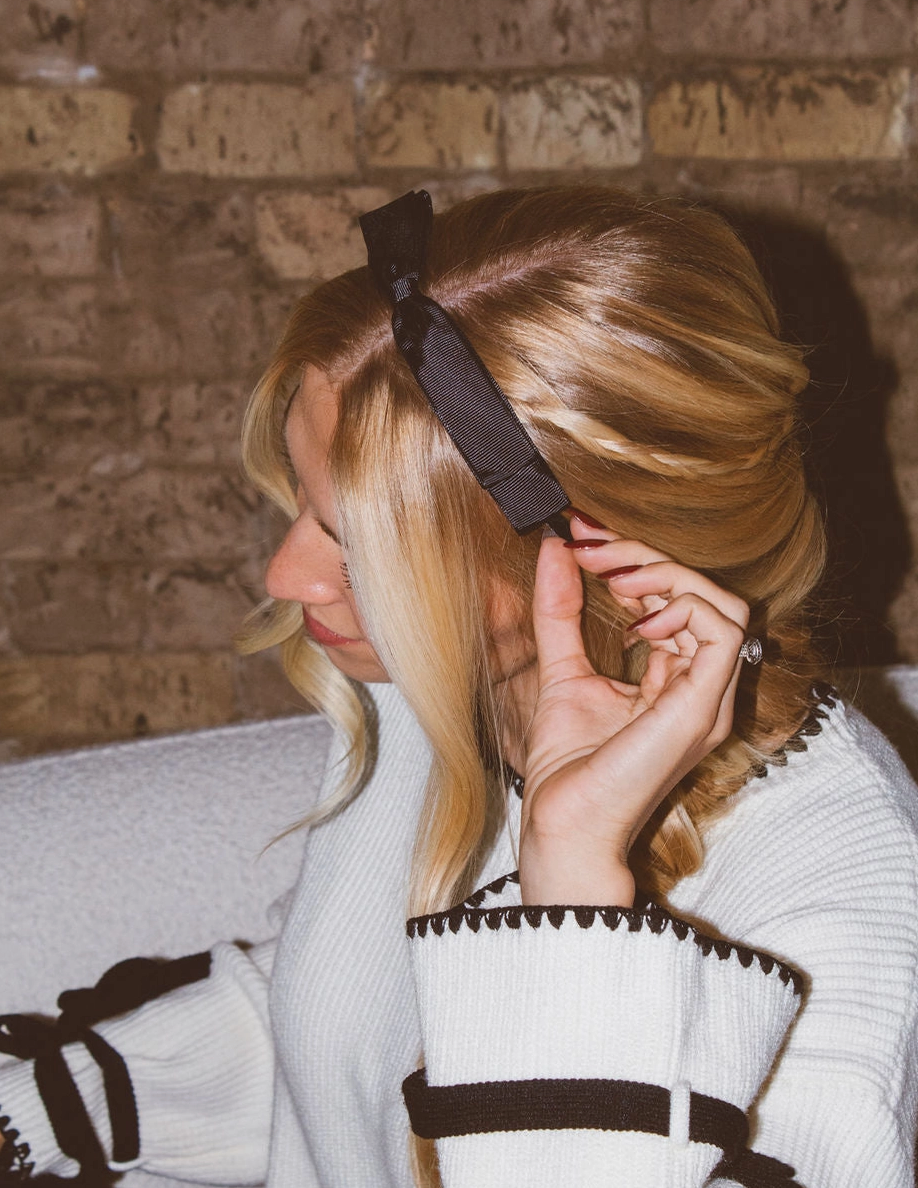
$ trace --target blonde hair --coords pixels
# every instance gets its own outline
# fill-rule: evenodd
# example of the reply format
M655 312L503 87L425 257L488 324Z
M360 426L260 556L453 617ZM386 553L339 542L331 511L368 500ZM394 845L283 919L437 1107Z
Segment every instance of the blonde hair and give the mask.
M447 310L476 348L576 506L623 534L652 544L750 602L752 632L768 640L761 667L744 666L732 735L680 782L646 826L631 855L637 884L659 895L702 863L702 831L753 771L799 727L809 707L816 673L807 604L825 561L821 517L804 480L795 401L809 378L799 350L778 340L775 311L751 257L729 226L714 213L676 200L655 200L601 187L563 187L485 194L436 217L424 289ZM307 365L323 371L341 398L329 465L355 595L368 634L390 676L399 685L431 744L433 760L412 875L412 911L449 907L471 888L504 797L499 760L501 690L493 686L489 621L494 597L508 598L524 624L531 597L539 534L519 538L477 484L432 412L392 340L390 310L364 267L329 281L299 303L246 415L245 462L255 484L293 518L297 513L283 437L285 411ZM280 643L291 681L351 739L351 757L337 795L322 811L332 813L356 789L365 760L363 709L350 683L303 636L300 608L275 602L247 624L241 644L247 651ZM600 580L586 578L583 629L588 654L598 671L630 681L639 676L646 654L622 649L624 614Z

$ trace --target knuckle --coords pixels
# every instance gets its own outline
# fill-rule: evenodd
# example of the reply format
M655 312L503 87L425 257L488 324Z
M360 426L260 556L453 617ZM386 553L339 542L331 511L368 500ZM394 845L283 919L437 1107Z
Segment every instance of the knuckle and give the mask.
M751 613L749 604L742 599L735 595L728 595L729 616L733 619L745 629L748 625Z

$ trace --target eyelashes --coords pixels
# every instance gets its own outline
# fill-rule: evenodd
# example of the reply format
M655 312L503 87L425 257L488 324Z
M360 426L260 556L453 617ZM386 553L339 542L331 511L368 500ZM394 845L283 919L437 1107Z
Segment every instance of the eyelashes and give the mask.
M347 564L342 560L339 565L342 578L345 588L349 590L352 588Z

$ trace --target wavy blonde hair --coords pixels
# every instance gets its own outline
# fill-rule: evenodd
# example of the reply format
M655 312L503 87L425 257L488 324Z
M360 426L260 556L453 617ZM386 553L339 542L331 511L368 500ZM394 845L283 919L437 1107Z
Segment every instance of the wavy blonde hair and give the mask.
M447 310L474 345L575 504L625 536L644 540L746 599L752 607L751 631L767 640L764 662L743 670L732 735L680 782L648 823L631 855L638 886L659 895L701 864L703 830L766 756L778 750L807 715L816 674L807 604L825 562L822 518L804 480L795 400L809 379L799 350L778 340L776 314L750 254L720 216L680 201L650 199L602 187L562 187L487 194L436 216L424 289ZM444 909L469 892L504 797L498 756L504 708L491 678L490 610L498 591L527 623L539 534L519 538L477 484L433 413L392 341L390 308L363 267L326 283L299 303L247 412L244 435L245 466L256 485L293 518L297 513L282 431L287 407L307 365L321 369L341 396L329 467L355 595L369 637L432 744L433 760L412 875L411 911ZM361 700L349 683L303 635L300 607L273 602L246 625L241 642L246 651L280 643L292 683L351 738L350 763L326 815L354 793L366 760ZM638 678L647 655L622 649L623 612L600 581L586 577L583 634L595 669L626 681Z

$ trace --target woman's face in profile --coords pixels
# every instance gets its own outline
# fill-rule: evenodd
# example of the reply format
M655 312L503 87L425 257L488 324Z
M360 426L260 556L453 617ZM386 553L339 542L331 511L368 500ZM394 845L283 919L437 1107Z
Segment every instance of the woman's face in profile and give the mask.
M288 452L296 477L299 514L268 565L265 588L272 597L301 604L306 633L321 646L332 663L347 676L366 682L387 682L389 678L372 645L367 640L356 608L339 539L336 534L334 503L328 472L328 452L337 414L337 396L321 372L307 367L302 384L291 402L285 428Z

